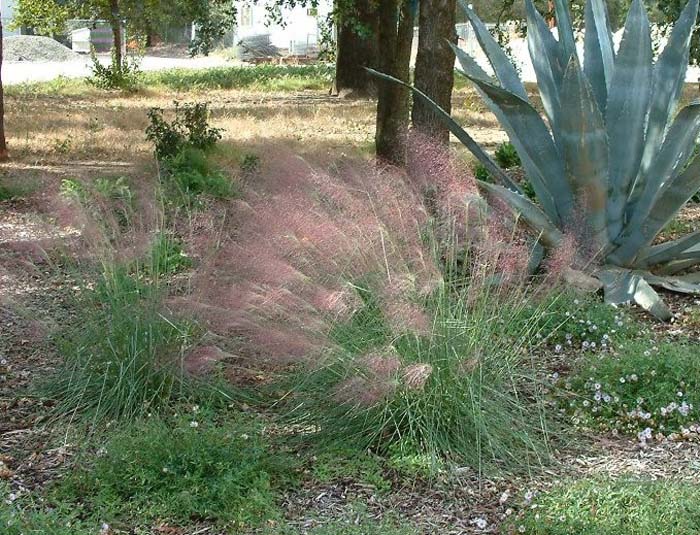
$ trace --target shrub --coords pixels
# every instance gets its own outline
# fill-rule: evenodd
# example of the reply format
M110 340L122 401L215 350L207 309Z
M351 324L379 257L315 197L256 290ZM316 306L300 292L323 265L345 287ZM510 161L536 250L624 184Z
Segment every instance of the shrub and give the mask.
M207 103L187 103L181 106L179 102L175 100L175 118L169 123L164 117L164 110L157 108L149 109L148 116L150 123L146 130L146 138L154 144L156 156L160 160L175 157L186 148L193 148L205 151L211 149L221 137L222 130L209 125L209 112Z
M700 504L696 485L691 483L660 480L656 481L627 479L619 480L589 478L557 485L551 491L535 497L521 519L509 524L511 532L538 535L617 535L623 533L631 535L654 535L661 533L680 535L697 535L700 531Z
M700 435L700 429L695 424L700 403L700 366L697 361L697 348L695 344L669 343L656 344L653 340L628 341L617 348L615 354L607 354L597 358L590 356L582 359L570 377L558 384L558 394L561 404L577 427L634 435L644 444L660 433L664 436L687 437Z
M150 418L114 432L102 446L95 460L88 460L54 490L53 497L63 502L76 501L93 518L116 520L130 520L140 525L163 518L176 522L211 521L226 525L235 530L253 527L280 516L276 493L283 485L287 488L296 481L294 457L269 448L269 438L262 436L260 427L241 417L217 424L198 411L192 411L179 417L167 419Z
M229 198L235 195L235 190L231 179L211 164L205 152L199 149L191 148L184 148L165 162L165 181L181 197L188 201L201 194L205 194L215 198L222 199Z
M109 65L103 65L98 59L93 50L91 57L92 59L92 75L88 78L88 82L95 87L99 89L110 90L119 90L131 92L136 92L140 86L142 75L140 68L140 61L136 58L124 58L120 64L116 63L116 58L113 53L112 60Z
M500 144L495 152L495 159L499 166L504 169L509 169L521 166L521 160L514 146L509 142L505 142Z

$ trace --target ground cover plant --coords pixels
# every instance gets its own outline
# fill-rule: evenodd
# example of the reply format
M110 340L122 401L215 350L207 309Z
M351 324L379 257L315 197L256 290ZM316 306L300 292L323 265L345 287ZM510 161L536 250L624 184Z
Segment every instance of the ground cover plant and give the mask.
M568 4L562 0L555 2L560 39L555 39L531 0L527 2L528 42L547 122L534 108L513 64L470 7L463 3L464 10L495 73L495 78L487 74L468 53L454 47L464 75L470 80L503 127L517 151L537 197L536 205L523 197L522 190L461 127L433 103L456 136L472 151L500 185L481 182L482 188L511 205L548 246L560 244L572 221L579 220L578 237L602 268L594 270L604 286L608 303L636 302L660 319L669 320L672 314L649 284L680 292L699 293L695 274L677 275L698 263L697 232L663 244L654 245L655 238L700 188L698 161L692 157L699 128L697 101L676 112L685 78L698 1L689 1L658 60L654 64L649 22L642 0L631 2L620 50L615 52L605 4L602 0L588 0L585 10L585 60L580 64Z
M617 481L603 478L590 478L558 486L547 492L527 500L529 508L523 518L512 524L510 529L516 532L540 535L561 535L575 533L583 535L628 533L632 535L650 535L660 533L691 535L700 532L700 520L698 504L697 486L683 482L623 479Z
M613 434L624 433L636 437L643 445L655 437L689 438L700 431L697 426L698 386L697 346L690 341L663 342L637 341L631 340L616 348L614 353L603 357L585 356L576 371L561 384L561 402L575 425L583 429L602 429Z
M74 503L84 517L98 519L111 525L129 522L147 526L157 519L166 518L173 522L212 521L222 528L237 532L281 517L276 495L279 488L292 488L296 483L296 458L280 449L272 453L269 438L262 436L262 427L250 418L233 416L218 422L208 409L197 406L182 406L178 415L160 419L154 416L112 432L106 441L100 441L100 453L55 487L51 493L51 498L62 504Z

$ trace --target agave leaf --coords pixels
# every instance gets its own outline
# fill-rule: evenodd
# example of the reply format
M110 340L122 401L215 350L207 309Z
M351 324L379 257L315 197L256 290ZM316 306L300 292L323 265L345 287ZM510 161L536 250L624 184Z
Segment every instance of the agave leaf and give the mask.
M638 174L644 145L644 133L651 90L652 56L649 22L641 0L634 0L626 21L624 34L616 60L614 73L608 97L606 124L608 128L610 154L609 193L609 201L607 205L608 227L610 240L615 241L623 229L625 210L629 194Z
M680 210L700 188L700 157L696 157L688 167L665 185L653 205L647 217L640 226L632 230L632 233L611 256L618 262L628 262L636 256L645 247L649 246L658 234L677 214Z
M578 206L586 207L587 221L598 250L603 250L608 246L606 219L606 201L608 174L608 150L606 130L603 118L597 106L593 92L580 67L578 58L573 57L570 62L563 81L561 103L566 112L562 115L560 129L561 143L566 165L567 178L572 186Z
M655 272L660 275L669 276L673 276L688 269L696 266L700 264L700 255L679 260L675 260L664 265L660 268L655 268Z
M459 73L465 76L470 76L481 79L497 86L498 81L494 79L485 72L473 57L457 46L450 42L447 44L449 44L453 51L462 68L463 72Z
M700 231L696 231L686 236L673 240L648 248L646 252L638 260L646 266L652 266L665 263L670 262L679 258L687 251L690 255L694 252L692 248L700 243ZM700 256L700 250L696 253Z
M536 75L543 105L556 139L559 137L557 133L561 108L559 93L563 77L564 70L566 65L562 66L560 47L546 23L533 4L532 0L526 0L528 33L527 31L528 47Z
M654 286L661 287L671 291L689 294L700 294L700 273L695 273L690 275L673 277L669 276L662 277L647 273L644 276L648 283Z
M615 55L606 5L603 0L588 0L585 9L585 25L586 29L584 47L584 70L593 90L601 113L605 116L607 104L608 91L613 79Z
M465 0L460 0L460 4L471 24L481 47L489 60L502 87L517 95L527 102L528 99L527 92L514 66L499 44L495 40L484 24L469 6Z
M696 100L681 110L673 122L661 147L656 146L651 165L641 171L639 179L628 202L627 215L630 226L637 226L647 215L655 199L666 182L671 181L675 178L687 163L693 152L700 129L700 100Z
M668 125L675 112L683 87L688 66L692 34L698 12L698 0L690 0L685 7L673 29L668 41L655 66L653 76L653 92L650 105L645 152L642 162L642 171L647 170L652 165L655 153L664 137Z
M572 56L576 56L577 52L571 16L568 6L567 0L555 0L555 9L557 21L557 27L559 31L559 41L562 45L564 54L562 58L562 65L566 67Z
M672 315L670 310L665 304L660 297L643 277L643 273L630 270L615 268L605 268L596 274L604 286L605 302L614 305L620 305L634 302L661 321L667 321L671 319Z
M573 210L573 196L565 175L563 161L547 127L539 114L530 104L514 94L478 78L467 76L487 97L486 102L497 117L516 149L521 159L523 167L544 210L552 221L558 224L568 219Z
M540 241L548 247L557 247L561 245L563 239L563 235L541 209L524 196L501 186L481 181L476 181L481 188L494 195L508 204L514 211L518 213L523 220L531 229L536 234L540 236Z
M444 123L455 137L470 150L485 167L496 180L505 186L517 192L522 191L519 187L494 161L463 128L446 112L424 93L416 88L392 76L381 73L372 69L366 69L373 75L379 78L399 84L412 90L414 94L425 102Z

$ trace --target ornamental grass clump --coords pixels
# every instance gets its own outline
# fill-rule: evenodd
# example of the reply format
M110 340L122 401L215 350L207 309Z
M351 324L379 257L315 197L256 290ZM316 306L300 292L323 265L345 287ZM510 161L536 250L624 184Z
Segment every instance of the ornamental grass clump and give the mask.
M656 63L653 58L649 21L642 0L632 1L619 50L615 49L604 0L588 0L585 9L584 58L579 58L570 12L564 0L554 1L559 38L555 37L532 1L527 0L528 43L545 117L539 114L509 58L466 2L462 5L494 73L490 75L465 51L453 46L461 67L460 73L470 80L510 138L535 193L534 203L524 196L521 188L460 126L424 94L412 87L417 97L427 101L455 135L474 154L498 184L480 183L481 189L509 204L547 247L559 246L565 234L575 233L579 243L593 254L582 254L579 263L590 268L603 285L608 303L635 302L662 320L671 319L671 312L651 286L687 293L700 293L698 273L683 273L700 263L700 232L696 232L665 243L656 243L656 238L700 188L700 160L693 151L700 128L700 102L696 101L677 111L688 65L692 34L698 11L698 0L689 0ZM395 78L375 72L380 77L404 84Z
M537 466L547 455L547 419L538 381L539 361L531 354L557 325L540 320L556 296L556 272L541 273L542 281L530 286L528 272L533 244L518 232L507 211L489 210L477 195L473 179L438 150L425 146L410 175L348 160L332 162L327 173L297 157L281 155L263 163L256 180L232 206L232 218L206 241L201 234L194 250L209 251L193 280L193 292L177 301L180 310L191 310L238 360L236 370L271 365L282 375L274 391L283 393L280 403L287 415L285 429L305 429L316 443L350 445L403 455L420 455L484 468ZM530 319L514 329L508 325L511 317L528 313Z
M54 400L54 413L59 416L69 415L92 420L96 424L118 419L129 420L164 410L176 401L217 397L222 393L210 384L189 376L184 369L184 356L199 339L202 332L192 320L174 316L163 304L178 273L190 269L193 265L182 249L182 242L163 227L163 215L151 190L134 191L123 181L118 181L119 188L107 187L98 180L94 186L74 181L65 183L54 207L60 223L73 227L76 236L65 267L71 281L73 316L54 334L54 342L63 360L57 371L43 384L43 393Z

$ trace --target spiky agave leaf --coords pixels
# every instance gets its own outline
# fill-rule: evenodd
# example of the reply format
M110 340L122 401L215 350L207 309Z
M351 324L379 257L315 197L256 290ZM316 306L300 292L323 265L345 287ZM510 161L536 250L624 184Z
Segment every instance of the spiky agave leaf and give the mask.
M474 12L461 2L496 76L490 77L465 51L454 49L464 73L498 119L517 150L537 196L538 207L506 189L515 189L513 183L499 174L496 179L507 188L491 190L520 213L529 226L543 225L534 232L551 237L553 228L564 232L575 210L581 209L603 263L632 272L627 278L606 276L611 295L624 293L661 317L668 316L644 279L663 287L696 291L695 281L654 277L643 270L652 268L659 274L672 275L700 263L700 244L696 235L661 247L650 244L700 186L700 157L688 165L700 127L700 103L691 104L674 117L679 102L687 68L690 44L700 0L689 0L656 64L652 60L649 20L641 0L632 1L619 51L615 53L605 0L588 0L585 9L586 31L583 68L579 65L570 14L565 0L554 0L560 38L555 39L531 1L527 0L528 43L546 116L544 121L533 108L512 64ZM450 129L491 170L492 160L447 114L431 103ZM428 98L417 91L419 98Z

